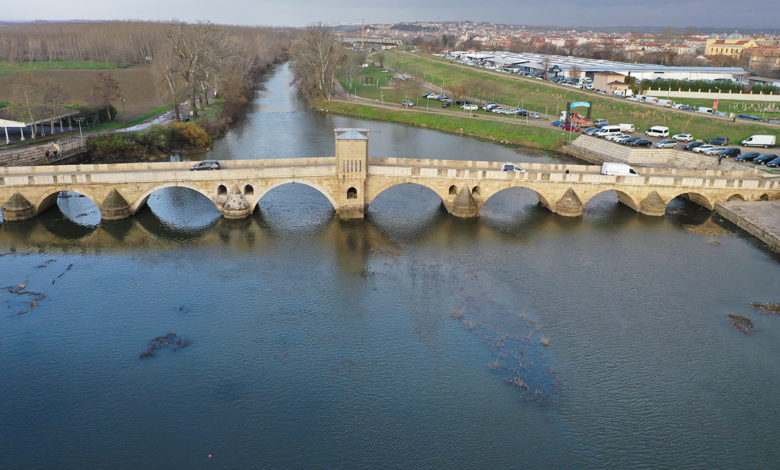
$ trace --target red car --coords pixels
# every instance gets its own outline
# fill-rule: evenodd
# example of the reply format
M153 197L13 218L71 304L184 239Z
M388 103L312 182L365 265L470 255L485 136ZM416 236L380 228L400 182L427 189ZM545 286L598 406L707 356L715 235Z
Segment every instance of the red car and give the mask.
M580 132L580 128L576 126L568 125L563 125L561 128L565 131L576 132Z

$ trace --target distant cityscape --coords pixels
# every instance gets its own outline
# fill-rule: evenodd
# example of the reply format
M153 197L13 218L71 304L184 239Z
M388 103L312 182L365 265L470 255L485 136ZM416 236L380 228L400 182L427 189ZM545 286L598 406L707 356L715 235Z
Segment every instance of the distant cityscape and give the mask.
M662 65L691 66L741 67L757 75L780 79L780 33L773 31L718 33L714 30L691 27L680 29L672 27L662 28L639 28L631 32L626 28L617 28L612 32L598 29L540 27L464 21L460 22L423 22L364 25L362 34L366 37L392 39L406 44L420 46L427 52L440 53L455 50L501 50L515 52L530 52ZM339 35L353 37L361 35L361 24L335 27Z

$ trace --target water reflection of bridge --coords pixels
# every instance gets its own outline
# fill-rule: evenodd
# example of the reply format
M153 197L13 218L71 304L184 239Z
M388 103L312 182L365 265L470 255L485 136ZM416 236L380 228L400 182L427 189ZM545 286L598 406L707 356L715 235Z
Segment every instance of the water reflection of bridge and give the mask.
M752 172L692 171L668 169L643 169L644 176L607 176L599 174L599 167L590 165L526 164L527 173L501 171L500 162L393 158L368 158L368 129L336 129L336 157L225 161L220 171L189 171L190 162L179 162L15 167L3 168L0 172L0 199L6 220L24 220L35 216L54 204L62 191L78 192L91 200L99 207L103 220L123 219L138 212L154 192L167 187L187 187L208 197L226 218L243 218L252 214L261 198L276 187L290 183L300 183L313 187L325 196L342 219L363 218L367 208L380 193L394 186L411 183L429 188L439 196L446 211L458 217L476 217L486 201L499 192L517 186L535 191L541 204L556 214L567 216L579 216L590 199L604 191L615 191L620 202L643 214L663 216L670 201L682 195L712 211L717 203L733 199L750 200L779 199L780 182L763 179Z

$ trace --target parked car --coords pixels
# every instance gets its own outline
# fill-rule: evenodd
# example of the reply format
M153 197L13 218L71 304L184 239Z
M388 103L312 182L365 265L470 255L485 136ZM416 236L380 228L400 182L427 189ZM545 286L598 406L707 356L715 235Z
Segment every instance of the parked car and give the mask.
M707 144L718 145L726 145L730 144L728 138L722 137L715 137L717 138L712 138L705 141Z
M216 170L220 169L220 165L219 161L213 160L205 160L197 163L190 167L190 171L208 170Z
M498 107L498 105L492 102L488 102L482 106L482 109L485 111L489 111L493 109L494 108Z
M442 108L447 108L451 106L451 101L443 101L442 104Z
M641 137L629 137L620 140L619 143L625 145L630 145L634 142L641 139Z
M779 167L780 165L780 157L779 157L767 162L766 165L768 167L773 167L771 168Z
M640 138L630 143L631 146L642 147L648 147L652 145L652 141L646 139L642 139Z
M461 106L463 110L468 111L474 111L478 110L478 106L473 104L465 104Z
M776 143L776 135L753 135L741 141L741 145L746 146L754 146L767 148L770 147L774 147Z
M718 153L719 158L720 157L725 158L736 157L740 155L741 151L739 148L728 148Z
M584 132L587 135L595 135L600 129L597 127L593 127L595 128L590 128Z
M741 119L755 121L762 122L765 120L763 118L742 114L738 114L735 118Z
M436 94L432 92L429 92L422 95L423 98L427 99L434 98L432 97Z
M605 140L612 141L616 141L623 138L631 136L627 134L618 133L616 134L609 135L605 137Z
M689 111L693 111L694 109L693 107L688 105L685 105L680 108L682 110Z
M725 147L713 147L700 152L706 155L715 155L726 149Z
M565 125L561 126L562 130L570 132L580 132L580 128L576 126L570 125Z
M533 119L537 119L541 118L541 114L536 112L530 112L529 114L528 112L528 117Z
M682 149L685 150L693 150L698 147L703 145L705 144L701 141L694 141L696 142L691 142L684 145L683 145Z
M674 139L666 139L664 140L659 141L653 146L656 148L675 148L678 142Z
M755 158L759 156L761 154L758 152L750 152L748 153L742 154L736 157L735 161L739 162L746 161L751 161Z
M403 100L400 104L404 107L411 107L415 106L414 102L413 102L409 100Z
M711 149L715 147L714 145L707 144L703 144L692 149L692 151L697 153L701 153L707 150Z
M607 119L597 119L593 122L596 127L600 127L606 125L610 124L609 123Z
M553 121L551 124L552 126L559 127L563 126L565 124L561 121Z
M694 139L693 135L689 134L675 134L672 138L677 141L684 142L692 142Z
M764 164L777 158L777 154L764 154L757 157L752 160L754 164Z

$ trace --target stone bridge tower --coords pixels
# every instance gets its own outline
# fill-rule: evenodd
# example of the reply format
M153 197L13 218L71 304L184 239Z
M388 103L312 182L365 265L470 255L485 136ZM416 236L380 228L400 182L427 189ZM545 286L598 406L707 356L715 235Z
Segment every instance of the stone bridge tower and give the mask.
M335 146L338 184L335 198L337 205L336 211L341 219L363 219L366 207L365 182L366 184L368 141L369 129L337 128L335 132Z

